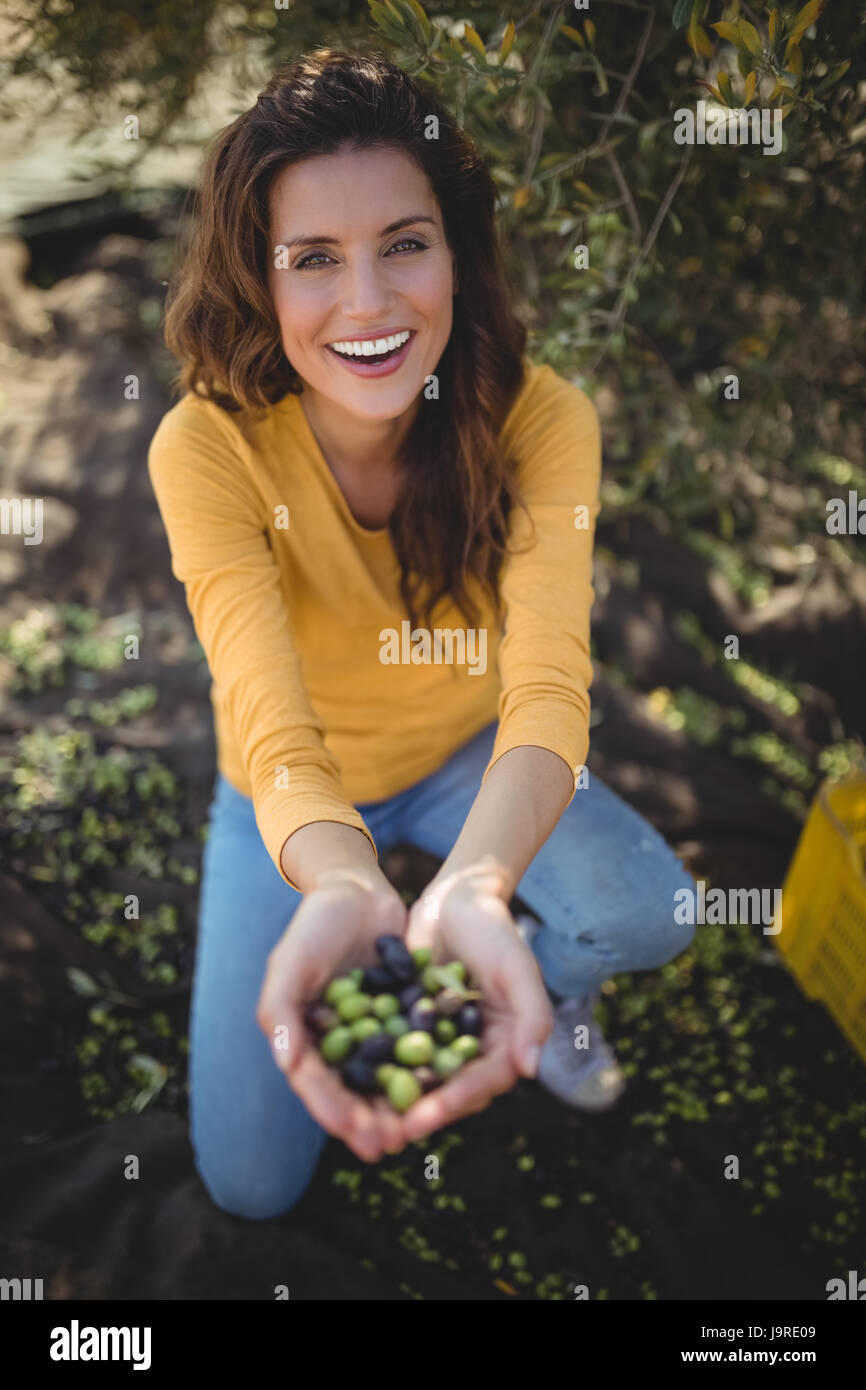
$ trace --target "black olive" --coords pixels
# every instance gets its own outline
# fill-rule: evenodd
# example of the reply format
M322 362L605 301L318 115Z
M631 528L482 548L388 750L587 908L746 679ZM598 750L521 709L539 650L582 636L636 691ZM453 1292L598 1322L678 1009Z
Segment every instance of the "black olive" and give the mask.
M389 958L388 963L388 969L397 982L398 987L407 985L415 979L417 972L416 967L410 956L406 960Z
M406 987L399 992L398 996L402 1010L405 1014L420 999L425 996L425 991L422 985L416 983Z
M376 1066L392 1060L395 1040L394 1035L384 1032L368 1036L358 1045L355 1055L371 1065Z
M369 1062L356 1055L341 1068L341 1076L344 1083L349 1089L361 1094L372 1094L378 1090L374 1068Z
M417 974L417 966L411 954L402 939L396 936L382 936L376 939L376 946L384 965L397 980L407 984L415 979Z
M480 1008L476 1003L470 1002L465 1004L457 1016L456 1021L459 1034L468 1034L478 1036L482 1033L483 1020Z
M364 992L374 995L385 993L392 993L399 989L399 983L388 969L380 965L374 965L365 970L362 981L362 988Z
M323 1002L319 1001L312 1004L305 1009L304 1018L309 1028L318 1035L323 1035L339 1025L340 1019L335 1009Z
M376 938L374 944L377 952L384 964L387 953L395 946L406 952L406 948L401 936L384 934Z
M421 1030L431 1033L434 1031L437 1020L437 1010L435 1002L428 998L422 998L412 1005L407 1015L410 1029L414 1031Z

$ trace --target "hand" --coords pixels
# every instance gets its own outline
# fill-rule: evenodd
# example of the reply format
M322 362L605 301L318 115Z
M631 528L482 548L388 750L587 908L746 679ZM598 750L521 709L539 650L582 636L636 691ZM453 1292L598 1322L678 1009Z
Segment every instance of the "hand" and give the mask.
M303 1018L304 1008L320 996L334 976L376 961L375 938L381 934L404 935L407 907L386 879L354 870L331 870L319 876L316 887L306 893L286 931L270 955L255 1018L271 1044L274 1059L315 1120L332 1135L339 1138L360 1158L373 1163L385 1152L398 1153L407 1143L401 1120L381 1096L369 1101L345 1088L337 1071L324 1062ZM287 1028L288 1049L274 1047L280 1025Z
M407 1140L413 1140L469 1114L483 1110L495 1096L510 1089L521 1075L534 1076L542 1047L553 1028L552 1011L535 957L522 941L513 918L501 894L503 885L494 865L481 862L428 889L411 908L406 938L409 949L430 946L436 963L460 958L483 996L480 1001L484 1017L481 1054L447 1082L411 1106L402 1123Z

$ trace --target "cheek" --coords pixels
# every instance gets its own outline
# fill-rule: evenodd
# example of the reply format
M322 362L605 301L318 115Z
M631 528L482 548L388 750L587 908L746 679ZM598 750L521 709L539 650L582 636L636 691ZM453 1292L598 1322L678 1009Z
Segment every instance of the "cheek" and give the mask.
M443 259L419 268L413 288L413 297L426 316L431 320L450 315L452 307L452 274L450 262Z
M323 303L323 296L313 285L294 282L286 276L275 275L270 279L270 291L283 340L301 341L317 332L323 316L328 307Z

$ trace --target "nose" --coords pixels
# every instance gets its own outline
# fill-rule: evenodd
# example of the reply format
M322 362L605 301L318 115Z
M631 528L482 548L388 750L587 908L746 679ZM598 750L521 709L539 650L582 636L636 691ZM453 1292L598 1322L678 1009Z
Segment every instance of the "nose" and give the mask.
M378 256L359 258L348 266L344 284L344 293L342 309L346 317L362 323L381 319L392 302L393 296L388 281L387 269Z

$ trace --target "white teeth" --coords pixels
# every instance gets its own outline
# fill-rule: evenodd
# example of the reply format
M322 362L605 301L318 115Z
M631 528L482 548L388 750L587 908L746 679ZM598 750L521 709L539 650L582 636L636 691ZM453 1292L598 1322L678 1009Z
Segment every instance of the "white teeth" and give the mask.
M344 355L357 357L375 355L394 350L404 345L411 335L409 331L403 331L385 338L333 342L329 346L334 350Z

